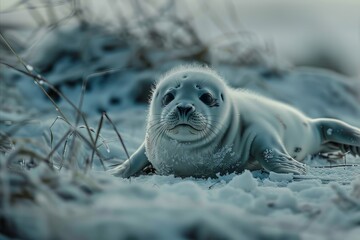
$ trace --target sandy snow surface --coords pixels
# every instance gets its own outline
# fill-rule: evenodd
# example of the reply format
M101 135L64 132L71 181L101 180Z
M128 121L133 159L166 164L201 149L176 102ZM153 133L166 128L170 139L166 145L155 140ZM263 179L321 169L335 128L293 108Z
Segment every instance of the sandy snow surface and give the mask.
M177 178L170 176L147 175L126 179L112 177L102 171L99 162L95 162L97 169L87 174L75 177L72 173L62 170L57 176L56 194L45 195L52 188L40 181L44 173L36 168L30 171L29 176L45 189L35 194L35 202L24 200L2 209L2 213L12 220L13 230L23 237L33 239L222 239L357 239L360 233L360 167L315 168L311 166L330 166L326 159L307 159L308 173L305 177L295 177L290 174L281 174L245 171L241 174L232 174L214 179ZM123 112L111 114L124 138L130 153L134 152L143 140L146 106L134 107ZM108 142L110 153L102 146L103 154L108 154L109 162L113 157L125 159L125 155L113 132L109 126L103 129L103 136ZM43 123L35 122L20 131L18 135L35 136L49 135L48 127L55 120L54 116L46 118L36 118ZM359 163L360 159L347 156L347 163ZM90 192L76 186L80 184L90 185ZM97 91L98 96L106 96L107 90ZM93 119L98 119L100 114L94 113ZM59 121L60 126L65 125Z
M76 150L69 158L75 160L71 171L67 162L61 171L51 171L43 164L25 171L8 171L3 163L11 154L2 155L0 169L0 204L0 240L14 237L26 239L322 239L357 239L360 235L360 166L351 166L327 168L345 162L345 159L331 163L317 156L307 158L308 174L304 176L246 171L240 174L231 174L214 179L176 178L172 176L144 175L127 179L116 178L103 171L99 159L95 157L93 169L83 174L83 162L90 150L83 144L74 142ZM231 86L244 87L258 93L293 105L312 117L335 117L360 127L360 80L350 79L321 69L290 69L278 75L265 68L239 68L229 65L220 65L215 68L226 78ZM171 67L185 62L174 62L149 70L126 69L90 79L82 110L86 113L91 127L96 128L102 111L107 111L123 137L129 153L133 153L143 141L147 106L143 91L162 73ZM1 95L4 106L1 110L2 130L9 131L12 121L31 119L11 136L15 143L15 150L30 146L33 151L41 154L48 153L51 149L50 138L57 144L69 126L60 119L49 129L58 114L33 81L8 69L3 68L2 76L13 81L2 86L6 90ZM55 57L50 45L45 48L34 66L46 66L46 60L57 58L57 63L46 76L53 84L58 84L64 94L77 104L81 90L81 84L64 83L71 73L77 78L81 75L70 57ZM99 148L106 158L106 165L125 160L126 156L111 126L106 121L102 130L102 144ZM131 54L124 48L105 53L93 46L95 54L102 56L106 66L113 67L116 59L118 65ZM67 103L61 99L58 106L73 120L75 115ZM346 156L346 164L360 164L360 157ZM31 165L31 160L18 158L18 164L24 169ZM57 167L64 147L60 147L53 157ZM87 72L97 71L101 66L96 63ZM76 49L76 43L67 36L75 46L67 46L67 50Z

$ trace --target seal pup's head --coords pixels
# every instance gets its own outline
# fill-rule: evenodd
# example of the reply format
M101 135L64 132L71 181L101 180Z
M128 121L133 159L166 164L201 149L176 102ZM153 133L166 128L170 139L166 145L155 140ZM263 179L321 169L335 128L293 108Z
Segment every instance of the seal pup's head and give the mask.
M155 142L158 137L163 138L164 136L179 142L189 143L197 141L208 142L222 130L222 123L227 116L228 108L229 104L225 104L227 100L226 95L227 88L223 79L214 71L207 67L191 66L181 66L170 71L160 78L153 93L150 105L147 133Z

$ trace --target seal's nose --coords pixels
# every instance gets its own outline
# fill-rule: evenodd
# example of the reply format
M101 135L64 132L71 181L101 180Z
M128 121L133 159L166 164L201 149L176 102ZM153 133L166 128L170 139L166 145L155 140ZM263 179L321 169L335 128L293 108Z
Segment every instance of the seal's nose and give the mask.
M177 105L177 107L178 111L181 116L185 116L185 117L189 115L193 112L195 111L195 107L193 105L189 104L181 104L181 103Z

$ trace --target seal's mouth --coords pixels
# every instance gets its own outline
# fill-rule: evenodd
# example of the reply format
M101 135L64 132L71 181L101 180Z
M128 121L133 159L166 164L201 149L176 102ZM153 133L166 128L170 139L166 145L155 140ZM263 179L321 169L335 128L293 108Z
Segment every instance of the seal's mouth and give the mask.
M173 127L174 128L172 128L168 130L173 130L177 128L188 128L192 129L196 131L200 131L200 130L195 128L189 124L185 123L180 123L182 124L178 124Z

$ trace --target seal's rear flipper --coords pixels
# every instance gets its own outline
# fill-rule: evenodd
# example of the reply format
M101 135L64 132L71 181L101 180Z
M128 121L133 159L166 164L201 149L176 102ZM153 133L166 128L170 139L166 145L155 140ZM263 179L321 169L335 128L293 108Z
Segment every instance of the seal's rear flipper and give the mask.
M322 144L331 148L335 147L343 152L349 152L353 155L360 155L360 129L338 120L332 119L315 119L314 122L320 134Z

